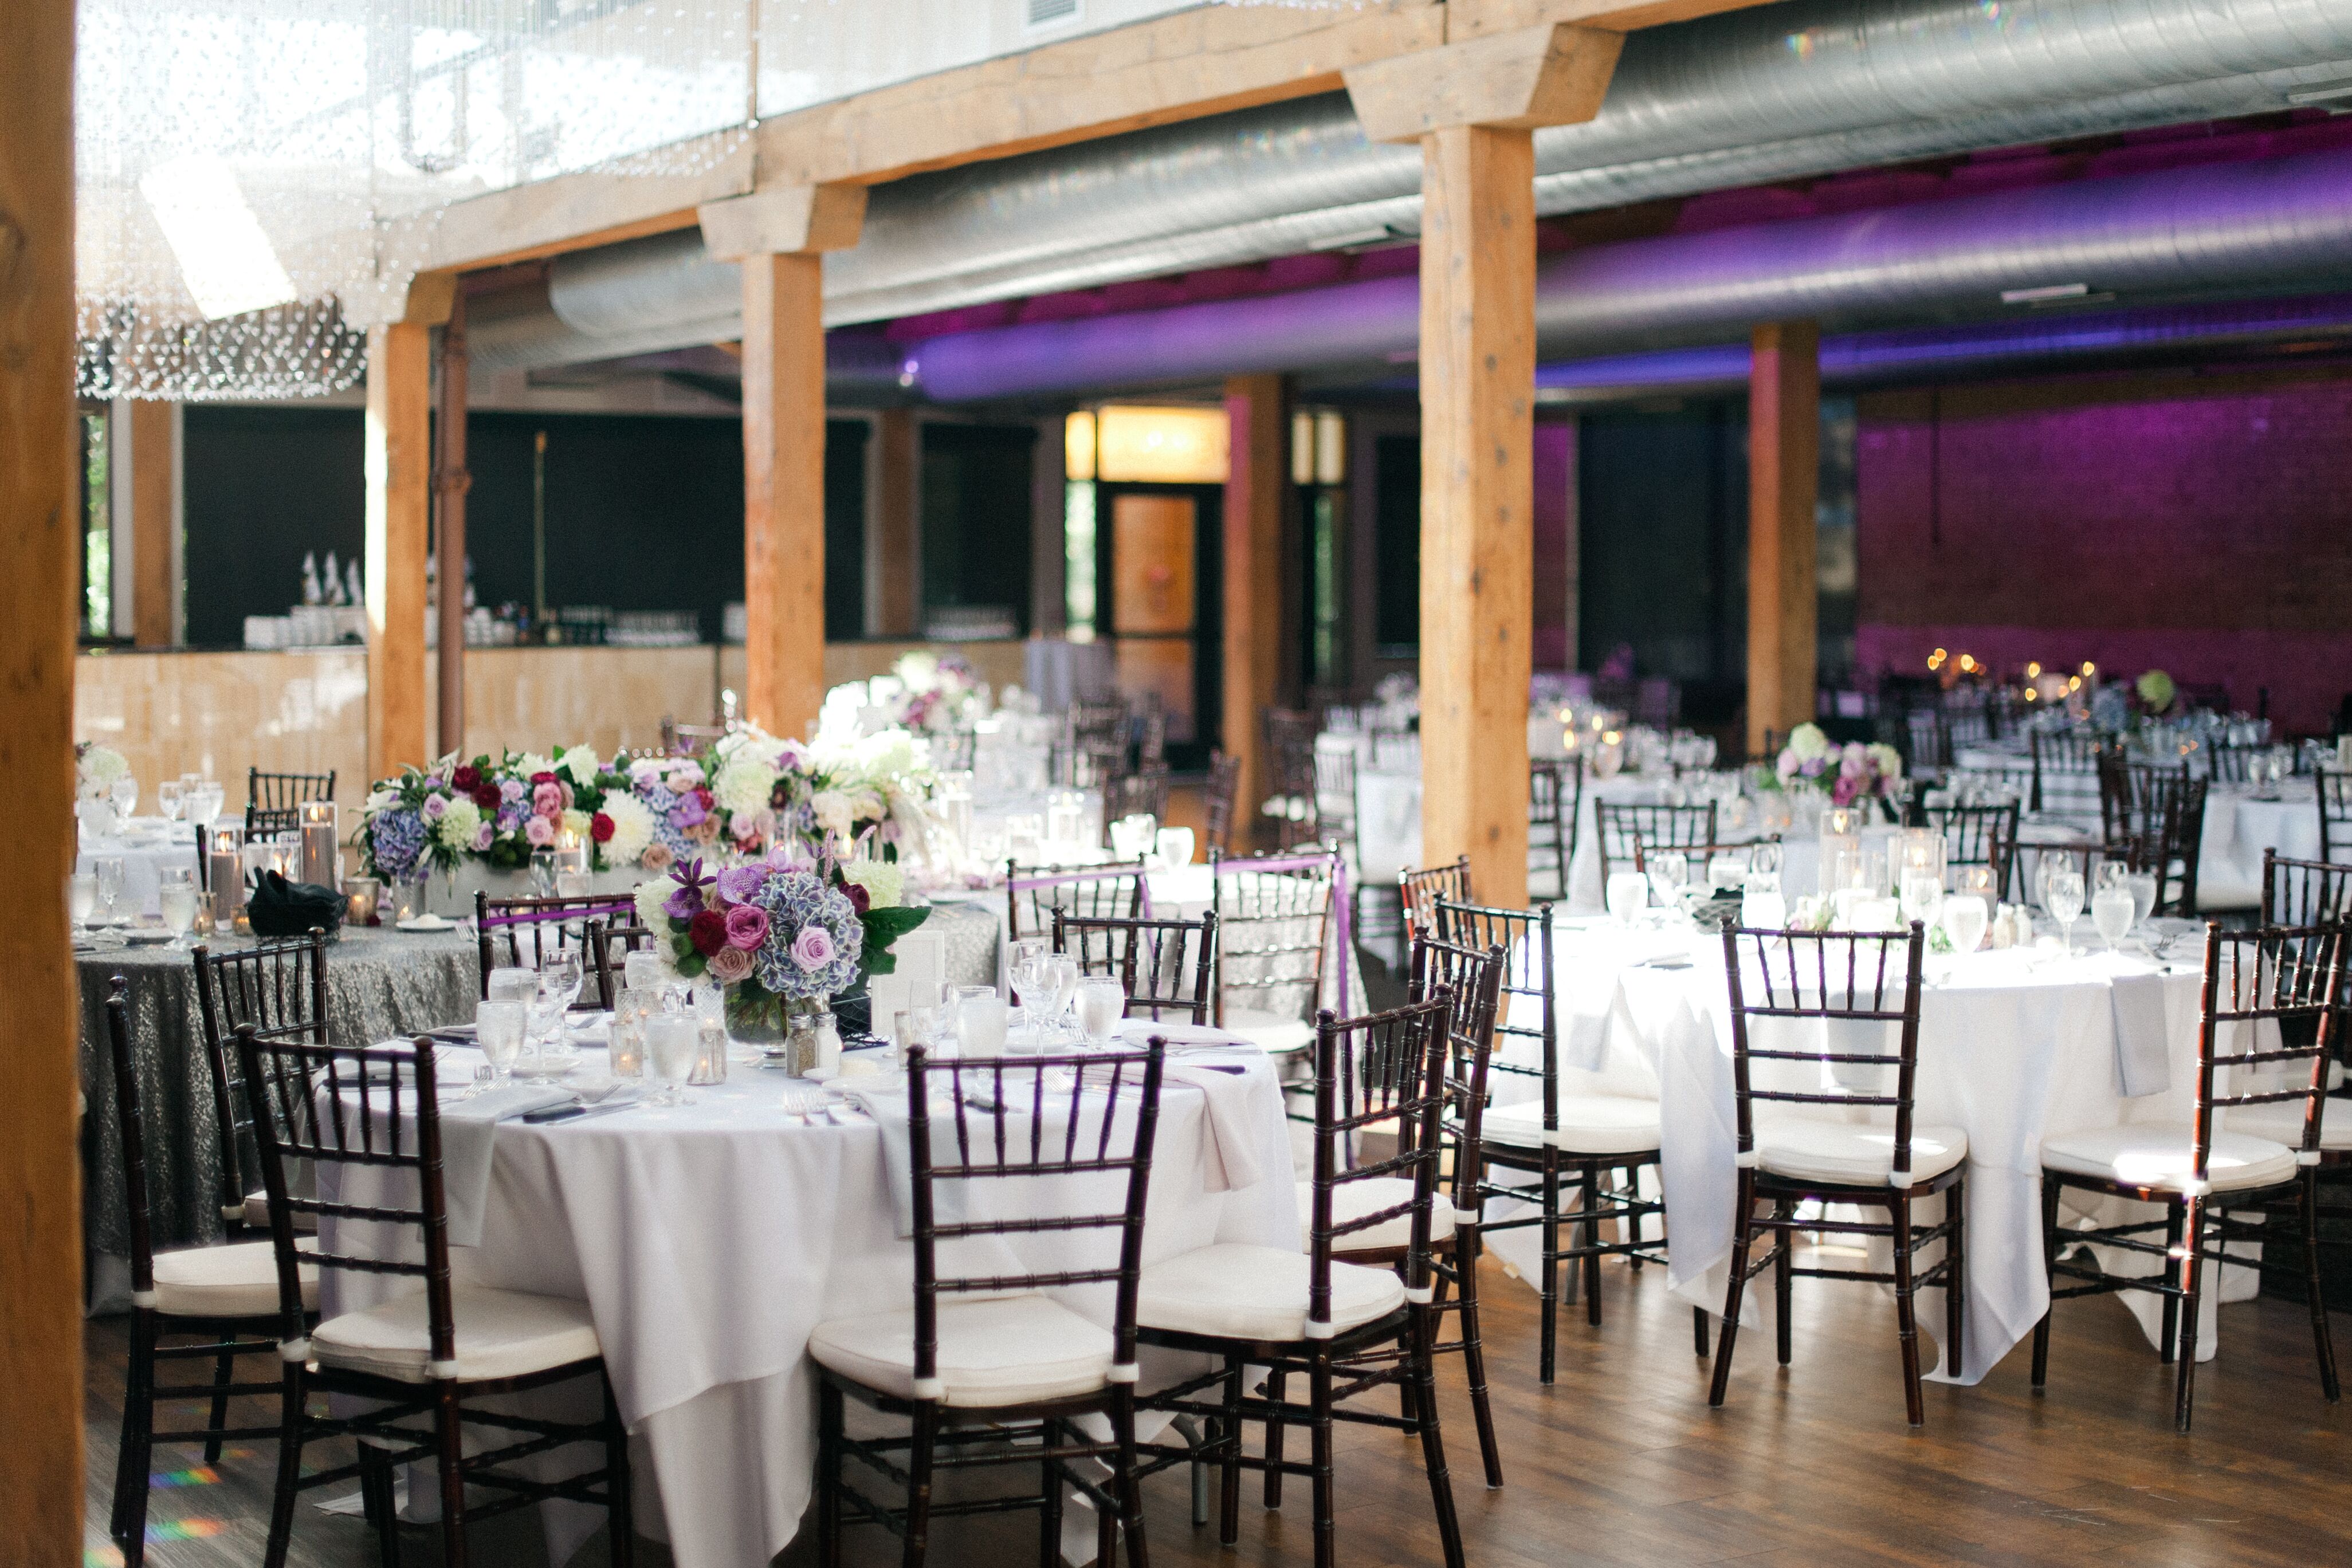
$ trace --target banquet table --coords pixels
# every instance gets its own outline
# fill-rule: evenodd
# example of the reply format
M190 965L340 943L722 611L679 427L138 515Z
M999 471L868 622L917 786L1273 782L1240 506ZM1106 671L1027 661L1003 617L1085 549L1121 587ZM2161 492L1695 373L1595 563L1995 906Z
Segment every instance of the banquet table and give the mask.
M109 981L117 974L128 977L132 1051L145 1121L147 1176L154 1245L160 1249L220 1239L224 1231L216 1199L220 1155L192 952L162 945L128 945L121 933L97 933L76 950L81 1000L79 1050L85 1088L96 1148L84 1192L89 1244L101 1255L127 1256L129 1244L119 1134L110 1113L112 1065L104 1033ZM479 988L474 939L461 933L410 934L389 928L353 927L328 945L329 1030L337 1042L368 1041L446 1024L469 1015ZM252 939L231 936L208 939L213 951L250 950Z
M509 1120L496 1125L479 1245L452 1249L457 1281L586 1301L633 1444L639 1530L667 1542L679 1568L762 1568L795 1537L813 1490L815 1374L806 1345L818 1322L847 1314L903 1310L912 1303L911 1247L898 1233L879 1125L836 1098L832 1116L788 1112L782 1075L737 1066L725 1084L692 1090L692 1103L535 1125ZM1202 1032L1170 1062L1218 1061L1244 1069L1219 1125L1245 1143L1255 1180L1213 1192L1219 1155L1204 1089L1171 1080L1163 1090L1143 1245L1148 1262L1220 1241L1297 1248L1298 1226L1286 1125L1274 1072L1265 1056ZM562 1563L602 1521L602 1511L558 1502L543 1506L551 1562ZM322 1300L327 1313L367 1306L405 1287L396 1280L329 1270ZM395 1242L380 1228L322 1224L322 1248L385 1254ZM331 1197L375 1204L396 1197L380 1168L345 1173ZM532 1396L546 1415L577 1415L593 1392L574 1387ZM1092 1286L1060 1295L1074 1309L1108 1322L1108 1289ZM467 1079L474 1052L452 1050L440 1071L445 1082ZM1040 1265L1073 1242L1049 1234L1033 1239ZM433 1487L411 1481L411 1512L430 1507ZM1152 1027L1138 1020L1122 1027L1131 1039Z
M198 871L194 827L157 819L134 819L121 834L103 836L81 834L74 870L79 873L93 873L98 858L113 856L122 862L124 874L123 906L117 911L118 916L153 915L159 913L159 871L167 865Z
M2190 943L2176 941L2173 960L2022 948L1928 957L1921 1006L1916 1123L1960 1126L1969 1135L1965 1344L1959 1382L1979 1382L2037 1322L2048 1301L2040 1225L2039 1151L2045 1135L2129 1124L2188 1124L2196 1077L2199 977ZM1580 920L1555 930L1561 1092L1654 1097L1662 1106L1662 1163L1673 1289L1696 1304L1721 1312L1735 1225L1736 1143L1728 998L1720 936L1661 927L1629 929ZM2217 1301L2252 1294L2252 1270L2226 1269L2221 1291L2209 1294L2199 1350L2209 1356L2218 1343L2210 1313ZM2153 1335L2157 1299L2133 1292L2123 1298ZM1769 1320L1771 1291L1750 1290L1742 1322ZM1526 1099L1540 1092L1536 1082L1513 1073L1499 1081L1502 1093ZM1919 1309L1923 1333L1942 1325L1940 1294ZM1854 1109L1849 1119L1891 1122L1891 1114ZM2117 1253L2104 1260L2112 1270L2144 1266ZM1522 998L1512 1015L1520 1023L1531 1004Z

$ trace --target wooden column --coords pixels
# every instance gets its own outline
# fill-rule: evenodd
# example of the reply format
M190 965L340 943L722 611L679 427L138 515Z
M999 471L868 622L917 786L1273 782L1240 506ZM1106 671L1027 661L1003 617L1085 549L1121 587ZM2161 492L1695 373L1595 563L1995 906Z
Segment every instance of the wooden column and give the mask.
M860 186L778 188L703 205L698 212L706 246L715 258L740 261L744 300L741 363L745 463L747 653L744 716L780 737L811 734L824 697L825 343L822 310L822 253L855 246L862 225L866 193Z
M1759 325L1753 333L1750 394L1748 747L1751 755L1761 755L1766 729L1785 733L1815 716L1818 617L1817 536L1820 390L1818 328L1811 321Z
M37 1L7 7L0 64L0 531L8 567L0 575L0 766L15 782L12 879L20 892L0 1010L7 1088L0 1097L0 1426L7 1454L0 1468L0 1563L25 1568L70 1568L83 1557L81 1218L77 1139L79 994L64 895L75 852L73 708L79 536L73 281L72 4ZM89 1114L107 1113L94 1088Z
M1255 831L1259 803L1268 790L1268 759L1261 756L1263 714L1277 704L1283 659L1285 517L1290 476L1288 402L1285 383L1278 375L1232 377L1224 386L1230 427L1229 472L1223 497L1222 731L1224 752L1241 760L1235 825L1245 835Z
M446 752L463 749L466 733L465 721L467 499L471 484L467 457L468 370L463 290L456 293L442 338L433 497L437 507L436 549L439 564L437 619L437 730L439 748Z
M175 612L180 591L177 528L179 407L172 402L131 399L128 404L132 586L131 617L134 643L141 648L168 647L174 643Z
M425 577L430 506L430 328L422 322L405 321L370 328L366 393L365 592L368 625L368 763L372 779L430 761L426 732Z
M877 420L877 497L874 515L877 537L873 564L877 573L877 616L871 633L882 637L914 637L920 633L921 599L919 497L919 431L910 408L885 408Z

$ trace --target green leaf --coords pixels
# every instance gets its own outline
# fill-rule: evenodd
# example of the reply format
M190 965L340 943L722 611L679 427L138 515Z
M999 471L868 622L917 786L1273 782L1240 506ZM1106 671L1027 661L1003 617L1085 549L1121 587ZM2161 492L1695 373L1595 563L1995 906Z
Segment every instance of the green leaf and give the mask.
M698 953L692 953L677 960L676 967L682 976L695 977L701 976L708 968L708 960Z
M862 917L869 947L877 938L886 948L899 937L921 925L931 913L928 906L901 906L870 909Z

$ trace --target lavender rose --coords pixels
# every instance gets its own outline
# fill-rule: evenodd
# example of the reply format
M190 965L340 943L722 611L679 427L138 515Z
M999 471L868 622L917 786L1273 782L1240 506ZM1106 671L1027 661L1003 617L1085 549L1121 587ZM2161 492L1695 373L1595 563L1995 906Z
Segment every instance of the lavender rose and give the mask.
M790 955L793 962L804 971L817 971L831 964L837 954L832 935L820 925L813 923L803 928L791 945Z
M709 958L706 971L709 977L721 986L736 984L751 977L754 966L753 956L749 950L730 946L721 948Z
M767 937L770 927L769 916L765 911L754 905L738 904L727 910L725 915L727 940L730 946L748 952L757 948Z
M486 852L491 848L494 839L494 831L490 824L485 823L477 831L473 847L477 852Z
M542 816L532 816L527 820L524 830L525 837L533 847L543 847L551 843L555 836L555 829L551 820Z

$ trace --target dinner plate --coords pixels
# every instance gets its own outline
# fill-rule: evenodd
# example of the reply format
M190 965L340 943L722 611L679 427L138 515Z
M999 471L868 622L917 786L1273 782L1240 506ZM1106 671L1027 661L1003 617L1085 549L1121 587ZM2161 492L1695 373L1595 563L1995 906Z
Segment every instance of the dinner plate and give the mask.
M397 922L397 929L403 932L416 933L438 933L456 929L456 922L446 917L432 915L425 915Z

